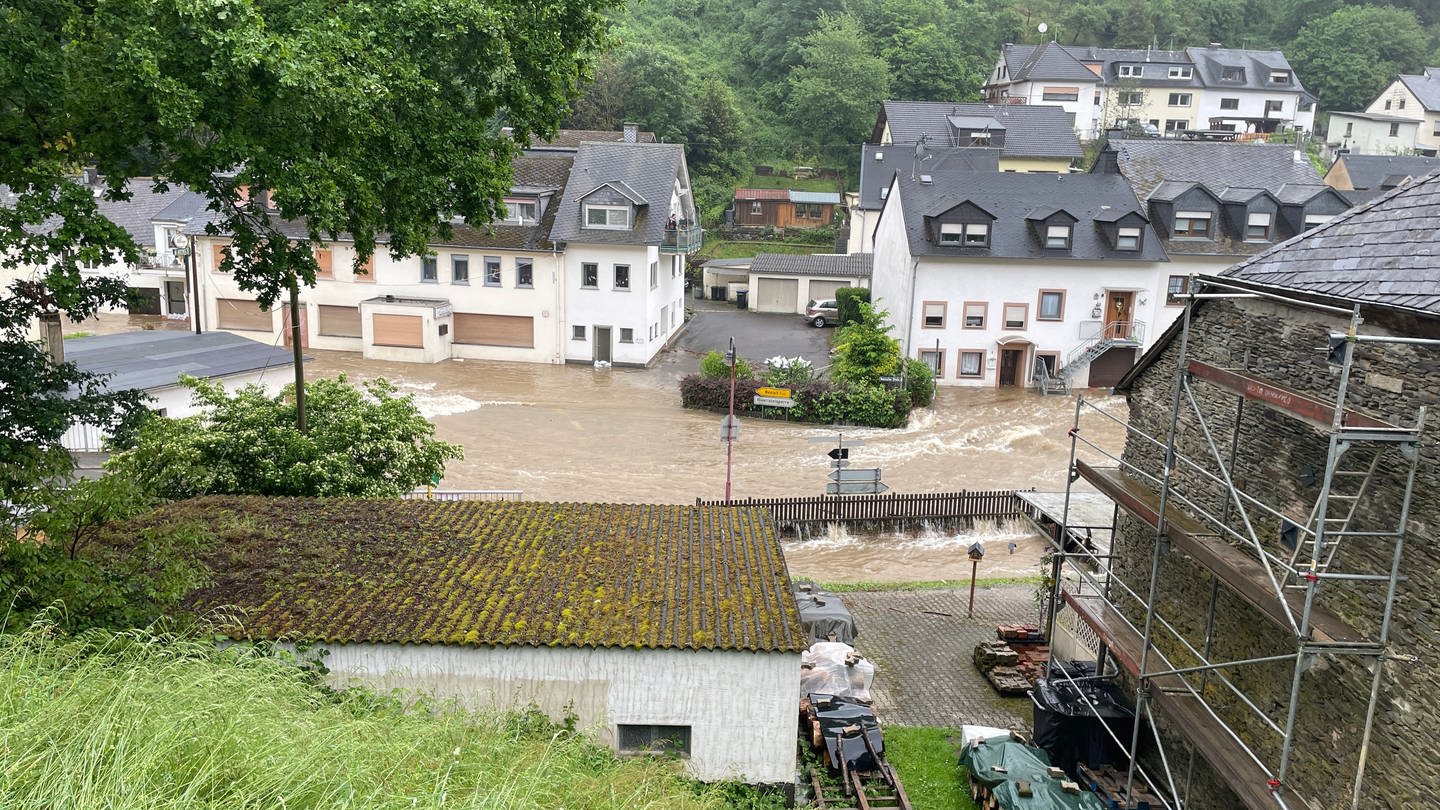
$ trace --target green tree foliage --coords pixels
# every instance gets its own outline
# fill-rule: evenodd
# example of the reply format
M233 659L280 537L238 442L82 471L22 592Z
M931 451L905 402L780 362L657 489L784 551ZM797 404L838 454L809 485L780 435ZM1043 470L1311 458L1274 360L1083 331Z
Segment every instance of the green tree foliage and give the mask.
M1357 6L1342 8L1306 24L1288 50L1287 56L1308 89L1319 96L1324 107L1333 110L1363 109L1400 72L1418 72L1428 51L1425 33L1414 13L1409 10L1377 6Z
M914 358L905 361L905 390L909 397L912 407L927 407L932 404L936 391L936 385L934 373L930 366L924 361Z
M837 290L836 295L838 322L842 326L859 321L861 317L860 304L870 303L870 289L862 287L842 287Z
M624 123L634 122L655 133L658 139L667 142L684 142L696 131L699 114L693 90L690 71L679 51L671 45L647 41L629 43L602 59L597 68L595 82L588 93L577 101L568 123L576 128L618 130Z
M418 413L410 396L398 396L396 386L381 378L355 387L343 377L314 381L309 387L310 430L304 435L294 431L293 386L272 398L260 386L248 386L230 395L220 385L189 378L184 383L192 389L195 403L206 408L205 414L181 419L152 418L141 427L135 447L113 457L106 467L110 472L136 481L145 491L170 500L206 494L249 494L275 496L395 497L442 475L446 460L463 457L460 447L433 439L434 425Z
M835 338L835 362L831 371L835 378L845 382L878 385L881 376L898 374L902 360L899 340L888 335L893 327L884 324L889 313L877 310L868 302L859 304L860 318L854 322L840 327Z
M823 18L820 29L802 39L802 62L791 71L786 111L796 125L804 129L819 146L819 151L838 161L847 161L854 151L852 145L863 143L870 133L879 105L888 95L889 85L888 67L883 59L872 54L858 19L852 14Z
M732 373L732 369L722 353L712 350L702 357L699 368L701 377L705 379L717 379L730 380ZM737 357L734 369L734 375L737 380L751 380L755 376L752 366L742 357Z

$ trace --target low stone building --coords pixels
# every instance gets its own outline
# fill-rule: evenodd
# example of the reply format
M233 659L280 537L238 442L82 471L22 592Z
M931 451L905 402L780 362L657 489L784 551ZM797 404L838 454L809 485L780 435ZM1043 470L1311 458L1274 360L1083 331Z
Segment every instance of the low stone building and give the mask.
M333 684L419 691L474 707L539 708L557 719L572 714L580 727L624 753L678 753L691 777L792 785L796 766L795 721L799 698L800 653L807 645L774 528L762 510L682 506L473 501L455 502L211 497L168 505L153 520L196 520L218 540L208 560L214 579L185 600L189 612L239 617L223 632L236 640L315 641Z
M1440 605L1433 594L1440 561L1440 428L1424 412L1440 399L1440 178L1432 174L1198 283L1203 293L1241 296L1192 301L1188 324L1179 320L1117 386L1129 397L1129 439L1118 467L1077 462L1077 471L1121 505L1110 568L1115 578L1098 588L1068 582L1064 599L1091 628L1132 687L1142 666L1173 782L1153 750L1141 754L1162 788L1180 793L1186 807L1416 808L1434 806L1440 778L1440 669ZM1144 664L1143 628L1154 644Z

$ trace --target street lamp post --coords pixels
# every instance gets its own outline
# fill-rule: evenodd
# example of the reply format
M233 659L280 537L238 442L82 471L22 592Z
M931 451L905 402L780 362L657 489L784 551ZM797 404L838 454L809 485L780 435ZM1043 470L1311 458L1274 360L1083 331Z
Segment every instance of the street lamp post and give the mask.
M730 383L728 428L726 432L726 464L725 501L727 505L731 503L731 472L734 435L736 431L735 412L734 414L737 357L734 339L732 335L729 342L729 348L726 354L726 359L730 367Z

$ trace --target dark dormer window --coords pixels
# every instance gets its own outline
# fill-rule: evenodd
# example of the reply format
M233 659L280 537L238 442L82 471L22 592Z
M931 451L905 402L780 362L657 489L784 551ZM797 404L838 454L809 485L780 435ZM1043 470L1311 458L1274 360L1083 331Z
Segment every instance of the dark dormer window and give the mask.
M989 229L987 224L975 223L945 223L940 226L939 244L947 246L982 247L989 247Z
M1143 76L1143 65L1121 64L1118 69L1118 76L1123 77L1139 78Z
M1193 211L1178 211L1175 216L1172 233L1175 238L1208 238L1211 233L1211 224L1212 216L1211 212Z
M1141 246L1141 228L1137 227L1119 227L1117 230L1116 245L1117 250L1128 251L1138 251Z
M1168 70L1168 78L1174 80L1187 80L1192 78L1193 74L1193 70L1191 66L1170 66Z
M1270 79L1272 83L1281 84L1289 84L1291 81L1291 74L1289 71L1281 70L1276 70L1271 72Z
M585 227L592 228L625 229L630 228L630 209L625 206L586 204L585 209Z
M1272 222L1272 214L1267 212L1248 213L1245 237L1246 241L1269 241Z
M1222 68L1220 79L1227 82L1245 82L1245 68L1236 66L1226 66Z
M1050 225L1046 227L1045 236L1045 247L1053 249L1070 249L1072 237L1072 227L1066 223L1062 225Z

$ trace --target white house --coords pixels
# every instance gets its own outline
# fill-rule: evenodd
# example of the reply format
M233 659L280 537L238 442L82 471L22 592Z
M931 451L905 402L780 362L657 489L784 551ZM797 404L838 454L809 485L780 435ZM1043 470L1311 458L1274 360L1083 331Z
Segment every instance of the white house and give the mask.
M1098 71L1078 60L1057 42L1051 41L1035 45L1018 45L1007 43L1003 46L1000 57L984 87L987 100L994 103L1059 106L1074 116L1074 132L1084 137L1091 137L1103 127L1099 120L1103 80Z
M1167 259L1155 229L1124 178L1112 175L939 172L911 179L906 173L894 176L876 229L872 297L878 308L886 309L905 353L930 363L940 384L976 386L1026 386L1056 375L1075 387L1114 385L1169 317L1164 301Z
M1408 155L1415 152L1421 121L1386 113L1356 112L1331 112L1325 140L1325 147L1328 157L1343 153L1367 155Z
M1440 67L1426 67L1421 75L1401 74L1366 107L1366 113L1389 115L1418 122L1415 140L1409 145L1417 155L1434 156L1440 153Z
M774 527L760 509L651 505L211 498L195 519L242 527L244 560L215 559L212 583L190 594L184 607L197 613L223 606L244 619L226 631L234 639L310 640L320 645L332 683L423 692L476 707L539 708L557 719L572 713L580 726L623 753L678 752L688 774L698 779L793 784L796 766L796 719L800 695L800 653L807 645ZM305 553L278 553L281 546Z

